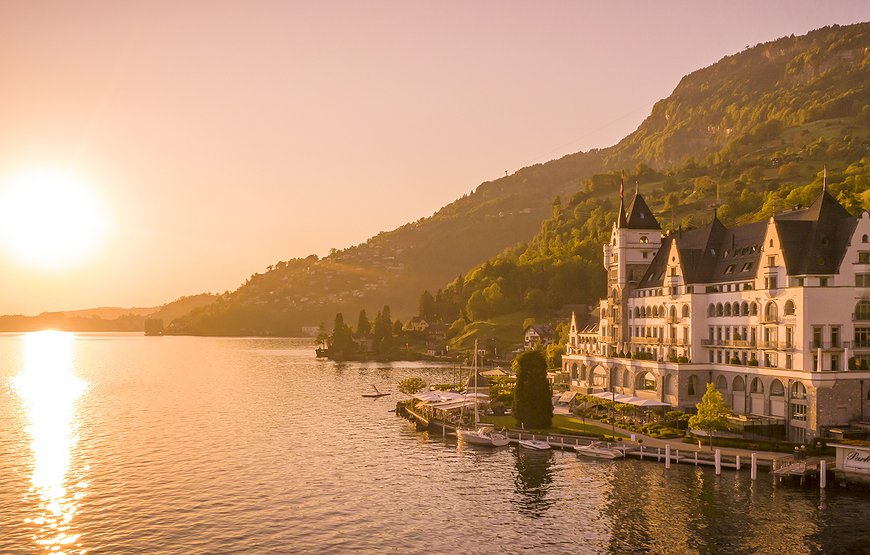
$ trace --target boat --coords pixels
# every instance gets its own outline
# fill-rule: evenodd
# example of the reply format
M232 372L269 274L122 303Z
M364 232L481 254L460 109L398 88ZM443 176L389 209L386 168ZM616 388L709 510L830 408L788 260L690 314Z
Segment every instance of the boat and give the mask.
M324 347L318 347L315 349L316 357L319 358L323 358L328 357L328 349Z
M522 447L535 450L546 450L551 449L551 445L546 441L542 440L528 439L521 439L517 441L521 448Z
M478 368L477 365L477 341L475 341L474 350L473 366L474 380L474 429L458 429L457 434L464 442L475 445L479 445L499 447L509 445L510 440L506 434L494 431L491 425L480 425L478 421L478 406L477 383Z
M617 446L608 442L599 441L597 442L593 442L587 445L578 445L574 447L578 454L579 455L607 459L615 459L624 457L624 451Z
M377 398L390 395L390 393L385 393L378 390L377 386L373 384L372 387L374 389L374 393L364 393L363 392L362 397L371 398Z
M510 440L505 434L496 431L490 426L481 426L474 430L458 430L458 433L464 442L475 445L482 445L499 447L509 445Z

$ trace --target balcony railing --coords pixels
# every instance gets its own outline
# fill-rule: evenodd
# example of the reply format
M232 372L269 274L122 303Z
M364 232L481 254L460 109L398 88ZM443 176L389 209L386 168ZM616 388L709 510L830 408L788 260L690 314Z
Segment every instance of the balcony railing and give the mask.
M859 312L857 313L852 313L852 321L870 321L870 313Z
M656 337L633 337L629 340L634 343L645 344L662 344L663 339Z
M850 346L849 342L844 342L838 341L834 342L828 341L810 341L810 349L837 350L841 350Z

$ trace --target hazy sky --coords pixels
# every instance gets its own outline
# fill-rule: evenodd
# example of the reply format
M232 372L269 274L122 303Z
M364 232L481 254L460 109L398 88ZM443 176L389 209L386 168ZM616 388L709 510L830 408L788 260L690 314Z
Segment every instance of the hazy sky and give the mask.
M4 76L0 110L0 185L25 171L48 168L70 171L100 199L110 215L103 244L78 267L54 270L27 268L17 259L0 251L0 314L108 306L152 306L189 294L234 289L251 274L274 262L358 244L380 231L426 216L485 181L565 154L613 144L637 127L657 100L668 96L683 75L757 43L835 23L846 24L870 19L868 2L421 2L405 1L289 2L109 2L0 2L0 70Z

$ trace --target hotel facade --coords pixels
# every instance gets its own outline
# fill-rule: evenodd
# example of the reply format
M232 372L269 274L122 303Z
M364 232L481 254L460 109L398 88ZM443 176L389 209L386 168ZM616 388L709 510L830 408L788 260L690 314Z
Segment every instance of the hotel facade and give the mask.
M746 432L778 431L792 441L805 442L825 435L828 429L870 419L870 282L870 214L850 215L825 189L809 208L798 207L765 220L728 229L714 216L704 228L664 233L641 195L637 193L627 210L622 203L608 243L604 247L604 265L608 275L608 295L598 303L597 324L579 330L573 318L563 368L570 376L572 389L587 393L606 391L661 401L679 409L695 409L709 382L714 384L737 417L736 421Z

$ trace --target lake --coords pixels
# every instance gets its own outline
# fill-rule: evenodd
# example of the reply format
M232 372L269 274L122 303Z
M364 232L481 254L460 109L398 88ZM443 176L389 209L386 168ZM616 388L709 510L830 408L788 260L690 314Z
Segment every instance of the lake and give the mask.
M400 397L395 384L407 376L419 376L430 382L450 381L453 369L417 363L337 363L315 360L311 339L154 337L126 334L44 333L0 336L0 553L212 554L221 553L851 553L870 550L870 494L774 483L765 471L754 484L747 474L725 470L718 478L711 469L637 461L600 461L580 458L571 453L478 448L416 431L412 424L390 412ZM394 395L378 399L362 398L373 384Z

